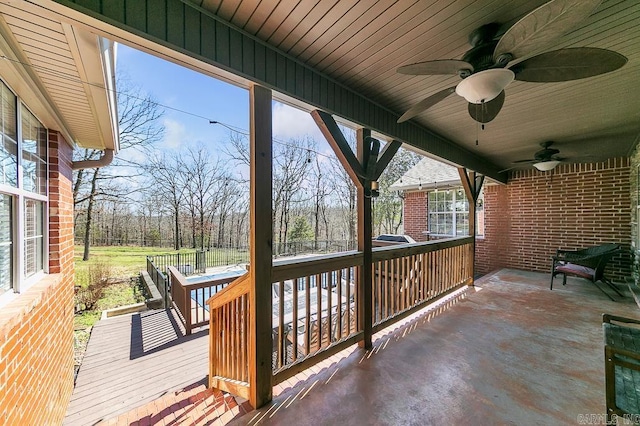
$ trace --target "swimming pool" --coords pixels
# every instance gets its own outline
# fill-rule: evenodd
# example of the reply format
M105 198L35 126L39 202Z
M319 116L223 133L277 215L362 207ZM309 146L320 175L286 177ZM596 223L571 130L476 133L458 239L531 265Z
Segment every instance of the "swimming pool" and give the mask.
M187 277L186 281L191 284L204 282L207 281L217 280L227 278L239 277L240 276L247 272L246 269L235 269L233 270L225 271L201 276L197 276Z
M233 279L241 276L248 271L245 269L236 268L238 269L226 270L202 276L194 276L186 278L186 281L190 284L196 284L210 281L213 282L219 282L219 280L229 279ZM219 283L218 283L211 286L192 290L190 292L191 299L195 300L197 304L201 306L208 311L208 307L206 304L206 300L223 288Z

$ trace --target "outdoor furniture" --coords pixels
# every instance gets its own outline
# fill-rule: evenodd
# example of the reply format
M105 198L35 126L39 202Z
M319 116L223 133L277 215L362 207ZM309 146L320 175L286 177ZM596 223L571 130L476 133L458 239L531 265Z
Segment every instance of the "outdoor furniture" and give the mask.
M620 251L620 246L617 244L605 244L578 250L566 250L558 249L555 256L552 257L551 279L550 288L552 291L554 277L559 274L563 274L563 280L562 284L566 286L566 277L569 275L584 278L590 281L608 297L613 301L614 299L597 284L597 280L603 282L615 291L618 295L623 296L608 278L604 276L605 268L611 257Z
M640 413L640 320L633 319L603 314L603 326L605 350L605 371L606 413L609 418L613 415L621 416Z

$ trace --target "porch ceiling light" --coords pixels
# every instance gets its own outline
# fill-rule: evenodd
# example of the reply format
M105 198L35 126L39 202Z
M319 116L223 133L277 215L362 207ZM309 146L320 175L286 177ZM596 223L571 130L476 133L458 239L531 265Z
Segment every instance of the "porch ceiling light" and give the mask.
M511 70L507 69L498 68L485 70L471 75L462 80L456 87L456 93L460 96L464 97L469 103L479 104L483 102L489 102L498 96L506 86L514 80L515 75Z
M549 171L553 169L559 164L560 164L560 161L556 160L548 160L550 161L545 161L532 164L535 168L541 171Z

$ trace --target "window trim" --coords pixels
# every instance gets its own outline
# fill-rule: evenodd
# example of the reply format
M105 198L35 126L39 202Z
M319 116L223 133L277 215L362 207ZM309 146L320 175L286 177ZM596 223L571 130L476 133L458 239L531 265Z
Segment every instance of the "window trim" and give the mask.
M11 229L12 235L12 279L11 288L0 295L0 306L13 300L26 291L34 284L49 274L49 156L49 130L4 80L0 78L0 82L16 96L15 112L17 153L16 151L17 171L16 187L0 183L0 193L8 195L12 198L11 209L12 225ZM35 118L45 131L44 138L44 194L24 190L23 147L23 107ZM25 233L25 204L28 199L42 203L42 268L29 277L26 276L24 255L26 238Z
M456 210L457 192L463 188L461 187L455 187L442 190L429 191L427 194L427 228L429 232L429 235L439 237L457 237L457 216L460 215L465 214L469 217L469 205L465 194L464 201L466 204L466 210L460 211ZM431 212L431 204L430 195L434 193L443 192L446 191L452 191L452 197L451 201L453 208L451 211L439 211ZM439 233L431 233L431 223L430 216L432 213L441 216L452 215L452 233L443 234ZM468 226L467 228L467 235L468 233Z
M457 194L459 190L464 192L464 188L460 187L455 187L438 190L427 191L425 199L427 203L426 210L427 230L430 236L441 237L458 237L457 231L458 217L459 214L463 214L467 215L467 219L468 221L471 213L469 207L468 200L465 193L464 200L466 204L466 210L458 211L456 208ZM431 210L430 194L437 192L449 191L453 191L453 196L451 202L454 210L445 212L432 212ZM431 223L430 217L431 213L439 215L445 215L449 214L453 215L452 226L453 224L453 233L447 234L431 233L430 229ZM478 211L476 208L476 221L475 238L484 238L484 226L482 234L478 234L478 222L477 218ZM477 200L479 200L484 198L483 190L482 189ZM467 234L469 233L468 224L467 226Z

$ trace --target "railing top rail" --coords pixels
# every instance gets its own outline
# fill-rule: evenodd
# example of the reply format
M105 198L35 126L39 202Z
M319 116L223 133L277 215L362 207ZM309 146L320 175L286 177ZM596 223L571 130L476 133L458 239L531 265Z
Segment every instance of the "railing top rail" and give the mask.
M210 312L217 308L228 303L249 292L250 276L250 272L247 272L236 279L224 288L209 298L206 302L209 306Z
M443 249L462 245L472 243L474 239L472 236L467 236L463 237L457 237L437 240L425 242L405 244L393 246L378 247L374 248L372 256L374 261L386 260L413 255L437 251Z
M239 272L237 275L224 277L222 278L207 280L195 282L190 282L185 280L186 284L182 285L188 290L194 290L200 288L211 287L223 284L232 282L246 274L246 272Z
M180 273L178 269L173 266L169 266L167 267L170 273L171 277L173 277L172 281L172 285L177 284L183 287L187 287L189 283L186 280L185 276L181 273Z
M329 271L356 266L362 263L363 257L362 252L353 251L299 258L281 259L273 262L272 281L276 282L299 277L306 276Z

